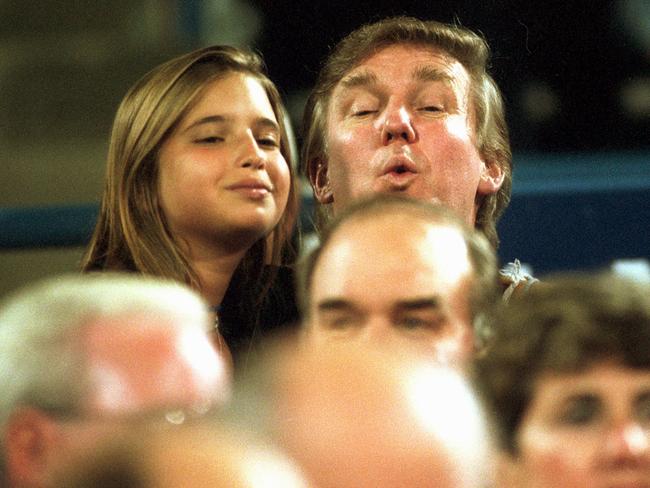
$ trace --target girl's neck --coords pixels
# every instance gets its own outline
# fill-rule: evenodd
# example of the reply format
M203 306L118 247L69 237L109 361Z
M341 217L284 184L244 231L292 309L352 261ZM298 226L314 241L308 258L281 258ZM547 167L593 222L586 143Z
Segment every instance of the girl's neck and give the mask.
M212 306L217 306L221 303L235 271L245 254L244 252L233 255L221 256L214 256L211 258L193 259L192 265L199 278L201 288L200 291L205 300Z
M214 243L203 243L195 242L191 245L186 241L190 261L193 269L198 276L201 294L211 307L220 305L236 269L247 252L247 248L227 249Z
M192 266L199 280L199 291L210 306L217 306L221 304L235 271L251 246L256 242L250 235L233 235L226 239L222 236L209 238L203 235L186 236L182 241Z

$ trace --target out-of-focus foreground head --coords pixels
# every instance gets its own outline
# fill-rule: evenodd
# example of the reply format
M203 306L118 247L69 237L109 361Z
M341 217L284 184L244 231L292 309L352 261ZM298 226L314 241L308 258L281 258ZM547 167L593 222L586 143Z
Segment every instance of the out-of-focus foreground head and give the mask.
M497 300L496 257L485 237L469 227L444 207L413 199L384 194L357 201L336 218L322 236L321 244L301 264L298 288L307 335L316 342L328 344L339 341L389 342L415 346L443 363L462 364L469 358L486 333L482 326L485 313Z
M532 488L650 487L650 286L621 279L609 274L587 275L550 277L526 294L513 299L496 314L494 334L485 354L476 360L475 373L477 386L494 418L501 450L500 486L511 488Z
M391 160L391 155L402 158L402 174L393 178L412 196L430 201L440 201L451 207L485 234L496 249L498 242L496 222L509 203L511 188L511 154L502 96L494 80L488 72L489 48L484 39L470 30L459 26L407 17L392 17L361 26L339 42L325 61L305 107L303 126L302 170L310 179L319 208L318 223L325 223L330 216L362 193L387 190L385 172L399 160ZM475 169L482 167L480 180ZM416 173L407 179L410 170Z
M190 427L160 431L154 433L133 431L126 437L106 444L97 452L87 452L70 465L59 480L61 488L176 488L180 487L203 488L307 488L308 485L293 462L277 449L263 443L248 433L207 422L201 422Z
M11 487L37 487L50 485L51 477L75 452L92 448L99 441L147 420L182 422L184 416L199 414L229 397L230 373L223 358L218 355L208 335L210 325L208 309L199 296L183 285L130 275L104 273L81 276L61 276L33 285L7 298L0 308L0 412L2 481Z
M265 433L296 461L310 481L320 488L385 487L407 486L413 488L435 486L439 488L479 488L489 477L488 455L489 441L481 411L465 381L456 371L389 347L380 349L367 344L336 344L327 349L285 344L268 357L242 382L232 405L234 418Z

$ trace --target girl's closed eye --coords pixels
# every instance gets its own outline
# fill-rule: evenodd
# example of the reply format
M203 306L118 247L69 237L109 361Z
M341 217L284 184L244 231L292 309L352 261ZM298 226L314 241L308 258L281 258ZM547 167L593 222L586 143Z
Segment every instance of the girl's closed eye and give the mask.
M276 137L272 136L262 136L257 139L257 143L261 146L269 148L279 148L279 145L280 147L279 141Z
M224 140L224 138L220 136L213 135L211 136L206 136L198 137L194 139L194 142L200 144L213 144L221 142L225 141Z

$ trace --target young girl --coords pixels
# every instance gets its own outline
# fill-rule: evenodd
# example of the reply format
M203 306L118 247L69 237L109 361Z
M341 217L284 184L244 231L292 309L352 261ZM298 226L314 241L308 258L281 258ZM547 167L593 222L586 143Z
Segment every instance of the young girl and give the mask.
M215 312L215 338L224 338L234 354L253 343L259 332L292 321L296 316L291 280L284 265L294 257L291 241L298 206L288 134L287 118L277 89L264 73L261 59L253 53L228 46L216 46L201 49L174 59L155 68L134 85L124 98L116 114L109 148L106 183L97 225L82 263L83 270L128 270L182 281L199 290Z

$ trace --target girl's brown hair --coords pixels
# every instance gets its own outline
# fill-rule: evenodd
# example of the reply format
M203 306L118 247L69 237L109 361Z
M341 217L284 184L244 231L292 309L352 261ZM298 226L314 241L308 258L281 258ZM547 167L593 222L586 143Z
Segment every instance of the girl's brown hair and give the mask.
M201 290L201 283L186 254L170 230L160 205L158 187L158 151L180 121L196 102L207 84L232 72L240 72L254 77L264 88L279 124L281 133L280 150L290 169L291 185L286 209L276 228L266 237L259 239L248 251L234 275L255 281L255 291L265 291L274 276L263 272L264 264L280 265L292 260L296 254L290 243L298 211L298 196L289 136L288 118L276 87L266 76L261 58L253 52L229 46L213 46L194 51L166 62L150 71L131 88L120 104L113 125L107 161L107 173L99 217L90 242L82 261L83 271L107 269L129 270L185 282L197 290Z

